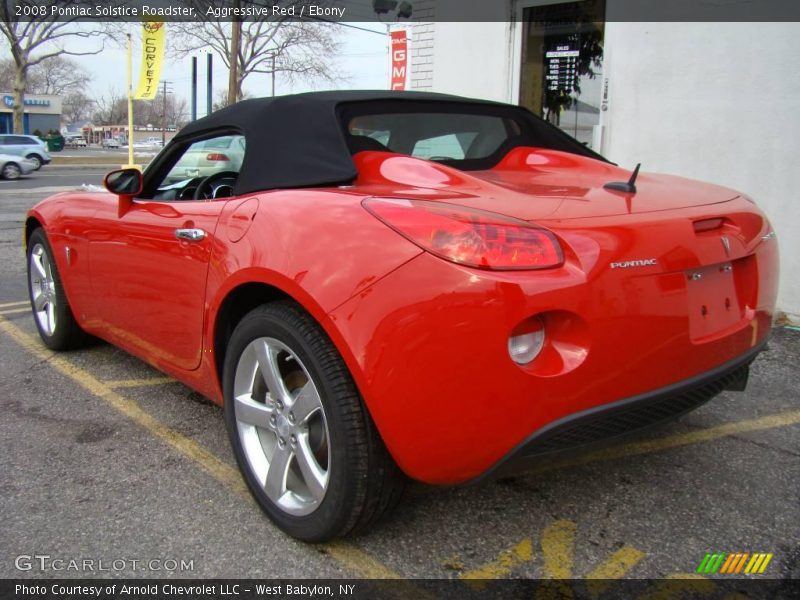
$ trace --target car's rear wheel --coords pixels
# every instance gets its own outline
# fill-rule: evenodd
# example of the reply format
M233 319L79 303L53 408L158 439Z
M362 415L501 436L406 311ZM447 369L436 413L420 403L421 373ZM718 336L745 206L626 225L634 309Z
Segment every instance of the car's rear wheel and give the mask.
M405 479L387 452L363 404L349 371L330 340L316 322L296 304L286 301L264 305L247 314L234 329L226 354L224 373L225 412L227 428L237 461L252 494L271 519L290 535L306 541L317 542L365 529L399 500Z
M19 166L14 163L6 163L3 167L2 172L3 178L9 180L13 180L18 179L21 175L21 170Z
M27 257L29 293L35 324L44 343L53 350L64 350L81 346L88 338L76 322L66 296L50 245L43 230L39 227L29 236Z
M30 161L34 163L34 170L38 170L41 168L42 164L42 160L38 155L34 154L29 154L26 158Z

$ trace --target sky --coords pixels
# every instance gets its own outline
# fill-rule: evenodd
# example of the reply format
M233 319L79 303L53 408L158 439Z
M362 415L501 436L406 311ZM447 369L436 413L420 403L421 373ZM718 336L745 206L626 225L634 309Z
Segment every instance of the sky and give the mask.
M388 85L388 38L385 25L378 23L347 23L338 25L340 32L341 51L331 59L346 78L334 87L338 89L386 89ZM113 87L122 95L127 88L126 73L127 50L123 47L108 47L99 55L70 57L92 75L91 89L86 92L93 98L107 94ZM171 88L178 98L185 98L188 104L191 99L191 56L180 60L171 59L166 55L161 79L171 82ZM265 74L250 74L244 82L244 91L249 97L270 96L271 78ZM198 52L198 117L206 115L206 53ZM215 102L220 90L227 90L228 72L221 60L215 54L213 78L213 97ZM276 95L309 91L316 88L310 85L302 83L292 86L278 77L276 84ZM134 34L134 89L138 78L141 48ZM80 50L95 46L92 42L72 37L68 43L68 48ZM9 56L7 48L2 48L0 55ZM166 41L169 46L169 28Z

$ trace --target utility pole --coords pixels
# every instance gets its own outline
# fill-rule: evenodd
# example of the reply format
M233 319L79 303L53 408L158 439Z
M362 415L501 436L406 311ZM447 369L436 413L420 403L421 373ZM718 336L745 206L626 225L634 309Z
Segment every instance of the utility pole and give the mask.
M276 58L274 53L271 57L271 96L274 97L275 95L275 66Z
M240 18L237 14L240 7L240 0L235 0L235 8L236 12L232 24L232 30L230 52L229 62L230 66L229 73L228 98L228 105L234 104L238 99L238 60L241 36L241 22Z
M212 113L213 104L212 100L213 90L213 55L210 51L207 55L207 80L206 99L207 109L206 114L209 115Z
M162 83L162 94L163 98L162 113L162 147L166 144L167 114L167 94L172 92L167 87L171 82L164 80Z
M197 119L197 57L192 55L191 83L191 120L193 121Z

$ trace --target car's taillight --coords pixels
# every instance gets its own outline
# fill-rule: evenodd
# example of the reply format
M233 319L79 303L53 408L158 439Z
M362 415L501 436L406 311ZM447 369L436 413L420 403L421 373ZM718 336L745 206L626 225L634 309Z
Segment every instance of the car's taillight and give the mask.
M208 161L228 161L230 160L228 156L222 153L209 153L206 157Z
M479 268L497 270L525 270L556 267L563 263L562 250L554 235L549 231L520 220L489 212L446 203L418 200L371 198L362 202L365 208L388 226L429 252L453 262Z

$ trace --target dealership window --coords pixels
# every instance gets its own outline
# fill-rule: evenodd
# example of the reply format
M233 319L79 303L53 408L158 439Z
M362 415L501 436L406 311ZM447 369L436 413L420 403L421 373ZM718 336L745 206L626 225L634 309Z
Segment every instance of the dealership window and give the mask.
M599 125L601 108L605 5L605 0L584 0L575 2L538 3L523 10L519 103L587 145L591 147L595 138L595 128Z

